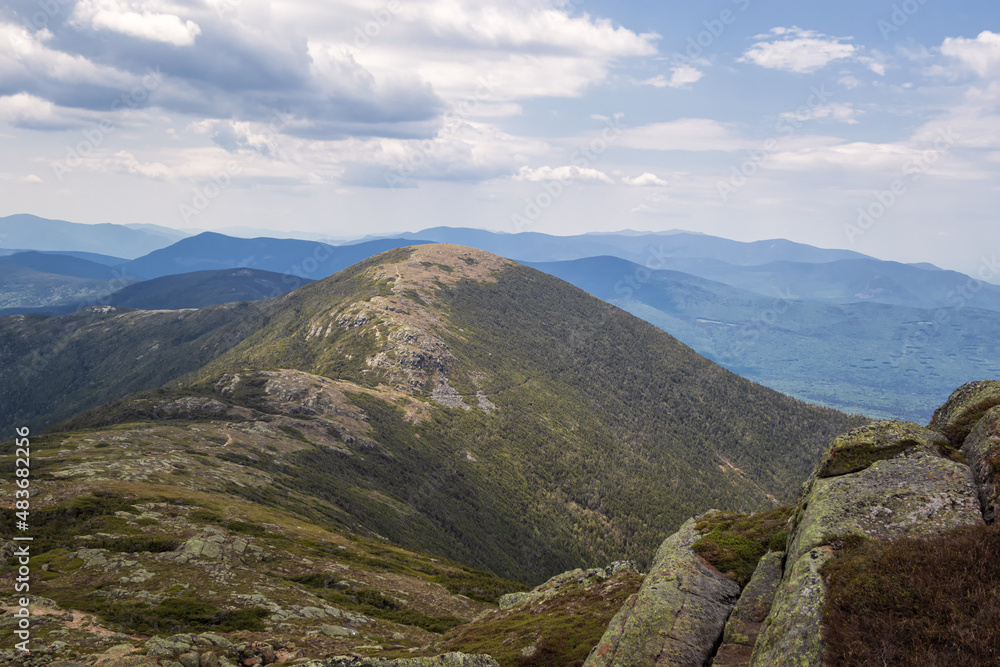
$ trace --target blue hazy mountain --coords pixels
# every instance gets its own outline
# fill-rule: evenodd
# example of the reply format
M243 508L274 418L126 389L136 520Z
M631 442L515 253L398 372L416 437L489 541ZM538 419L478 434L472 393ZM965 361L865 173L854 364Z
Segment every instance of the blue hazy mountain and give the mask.
M70 255L59 253L46 253L35 251L28 251L0 257L0 263L7 265L16 265L49 274L67 276L92 280L110 280L116 277L116 270L111 266Z
M643 264L662 258L710 258L737 265L754 265L780 261L807 262L827 262L844 259L861 259L867 256L853 251L819 248L782 239L751 242L741 242L703 234L679 231L655 234L630 232L568 236L556 236L532 232L507 234L474 229L439 227L399 236L470 246L496 253L518 261L557 261L604 255L616 256Z
M352 245L334 246L316 241L306 241L291 239L259 238L251 239L237 238L211 232L207 232L181 240L174 244L127 263L123 267L124 273L147 279L197 271L229 269L243 267L297 276L312 280L323 278L376 254L387 250L425 242L406 239L380 239Z
M971 307L928 310L878 303L833 304L801 301L788 294L770 297L676 271L653 271L616 257L596 257L573 261L531 264L660 327L703 355L748 378L801 399L871 416L889 416L927 422L933 411L957 386L974 379L1000 375L1000 313Z
M881 303L927 309L968 306L1000 311L1000 286L972 281L965 274L943 270L930 264L906 264L876 259L849 250L824 249L780 239L752 242L741 242L697 233L677 232L658 234L589 234L563 237L536 233L504 234L481 230L443 227L424 230L411 236L485 249L522 262L564 261L599 256L613 256L655 269L679 271L768 296L791 293L794 299L835 303Z
M110 295L106 301L107 305L136 309L155 310L198 308L225 303L260 300L282 295L312 281L296 276L245 268L238 268L215 271L201 271L160 277L128 286Z
M187 235L182 232L149 225L137 225L133 227L115 224L98 224L94 225L47 219L27 214L17 214L0 218L0 239L5 248L46 251L72 251L93 253L128 258L135 258L169 245Z

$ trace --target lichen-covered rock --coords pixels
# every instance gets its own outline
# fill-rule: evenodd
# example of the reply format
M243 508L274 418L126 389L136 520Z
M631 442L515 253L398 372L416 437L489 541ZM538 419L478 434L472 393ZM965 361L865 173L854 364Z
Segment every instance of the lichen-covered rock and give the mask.
M996 519L998 500L1000 492L1000 406L990 410L976 425L965 440L961 453L966 455L977 485L980 505L984 519L991 523Z
M472 655L460 653L451 653L438 656L418 658L392 659L364 658L353 656L338 656L323 660L311 661L302 667L499 667L498 663L490 655Z
M922 427L915 423L893 420L879 420L867 425L856 428L834 440L823 456L817 476L821 478L837 476L855 472L865 469L877 461L894 458L903 452L918 447L935 453L949 444L948 440L938 433Z
M955 446L962 446L963 442L975 425L991 408L1000 405L1000 380L984 380L965 384L954 392L946 403L935 411L929 427L944 434Z
M890 538L903 536L918 537L936 535L960 526L975 525L982 522L976 488L968 466L917 449L894 459L878 461L862 471L836 477L814 480L798 520L798 525L788 548L788 562L793 563L814 548L829 544L838 537L854 534L870 537Z
M770 613L764 623L749 663L751 667L777 667L781 666L818 667L821 663L823 650L822 637L822 614L826 589L820 571L824 564L833 557L833 551L828 546L810 550L793 562L789 559L786 565L786 574L781 583Z
M694 529L699 516L687 522L663 543L655 555L653 564L638 593L631 597L613 619L597 647L593 650L585 663L585 667L701 666L709 659L723 631L725 622L739 595L739 586L705 564L693 551L691 545L702 536Z
M632 561L617 561L604 568L578 569L565 572L555 576L530 591L506 594L500 597L499 606L502 611L526 603L535 603L543 601L557 595L568 586L580 585L587 586L594 583L605 581L620 572L628 570L639 572Z
M782 567L784 552L770 552L761 558L750 580L742 592L726 624L722 644L712 662L712 667L744 667L748 665L763 623L771 611L775 595L783 574Z

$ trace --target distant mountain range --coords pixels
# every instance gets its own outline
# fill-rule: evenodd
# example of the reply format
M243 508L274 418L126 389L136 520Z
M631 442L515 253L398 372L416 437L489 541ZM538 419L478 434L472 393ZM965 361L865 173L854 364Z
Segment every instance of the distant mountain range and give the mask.
M953 387L983 376L1000 373L998 349L993 341L1000 311L1000 287L927 264L904 264L879 260L848 250L827 250L779 239L747 243L684 231L656 234L633 232L592 234L563 237L535 233L507 234L463 228L432 228L423 231L339 246L313 241L268 238L242 239L209 232L191 236L127 262L73 250L73 257L54 258L51 254L24 251L0 260L0 312L64 313L102 298L134 281L206 271L222 271L215 276L136 285L137 300L104 302L150 309L197 307L232 299L253 300L275 293L277 279L283 287L295 287L291 278L260 278L270 286L258 288L226 272L239 266L308 280L321 279L387 249L429 242L447 242L497 253L547 271L660 327L735 372L802 399L877 416L925 420ZM183 287L184 298L169 296L180 285L190 286L200 280L211 280L197 289ZM101 285L97 277L111 274L128 279ZM189 298L199 292L205 299Z
M0 218L0 248L47 251L75 251L117 256L130 259L144 255L154 250L168 246L185 237L185 233L166 228L149 225L130 226L113 224L83 224L57 220L51 220L28 214L17 214Z
M615 257L599 257L563 262L530 264L541 270L561 278L664 329L704 355L743 376L802 399L876 417L896 417L926 423L937 405L946 400L951 388L980 377L1000 377L1000 342L993 332L1000 331L1000 312L976 308L920 309L876 303L839 304L797 300L791 292L785 297L770 297L676 271L650 271L641 266Z
M182 240L168 247L156 251L123 265L122 270L127 274L147 279L195 271L229 269L239 267L252 268L297 276L312 280L323 278L384 250L427 242L399 239L380 239L352 245L334 246L316 241L266 238L241 239L210 232L206 232Z

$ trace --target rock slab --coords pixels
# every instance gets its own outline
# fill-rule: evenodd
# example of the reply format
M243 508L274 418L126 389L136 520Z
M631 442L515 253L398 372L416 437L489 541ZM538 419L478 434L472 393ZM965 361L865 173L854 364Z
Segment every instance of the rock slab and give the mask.
M695 517L686 522L677 532L665 540L657 552L653 564L638 593L631 597L613 619L597 647L593 650L585 663L585 667L701 667L710 659L721 636L727 619L740 593L739 586L705 564L694 552L690 546L702 536L694 527L701 517Z

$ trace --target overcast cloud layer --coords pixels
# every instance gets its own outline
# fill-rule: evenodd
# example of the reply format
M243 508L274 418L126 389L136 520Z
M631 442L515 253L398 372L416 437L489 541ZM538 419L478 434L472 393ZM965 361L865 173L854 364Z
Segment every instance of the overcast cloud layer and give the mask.
M286 0L8 0L0 11L0 215L23 212L84 222L151 223L181 228L282 227L345 237L446 225L564 234L623 229L687 229L747 240L778 237L974 272L1000 245L1000 7L989 1L844 2L824 10L788 0L722 0L712 3L638 2L418 0L309 2Z

